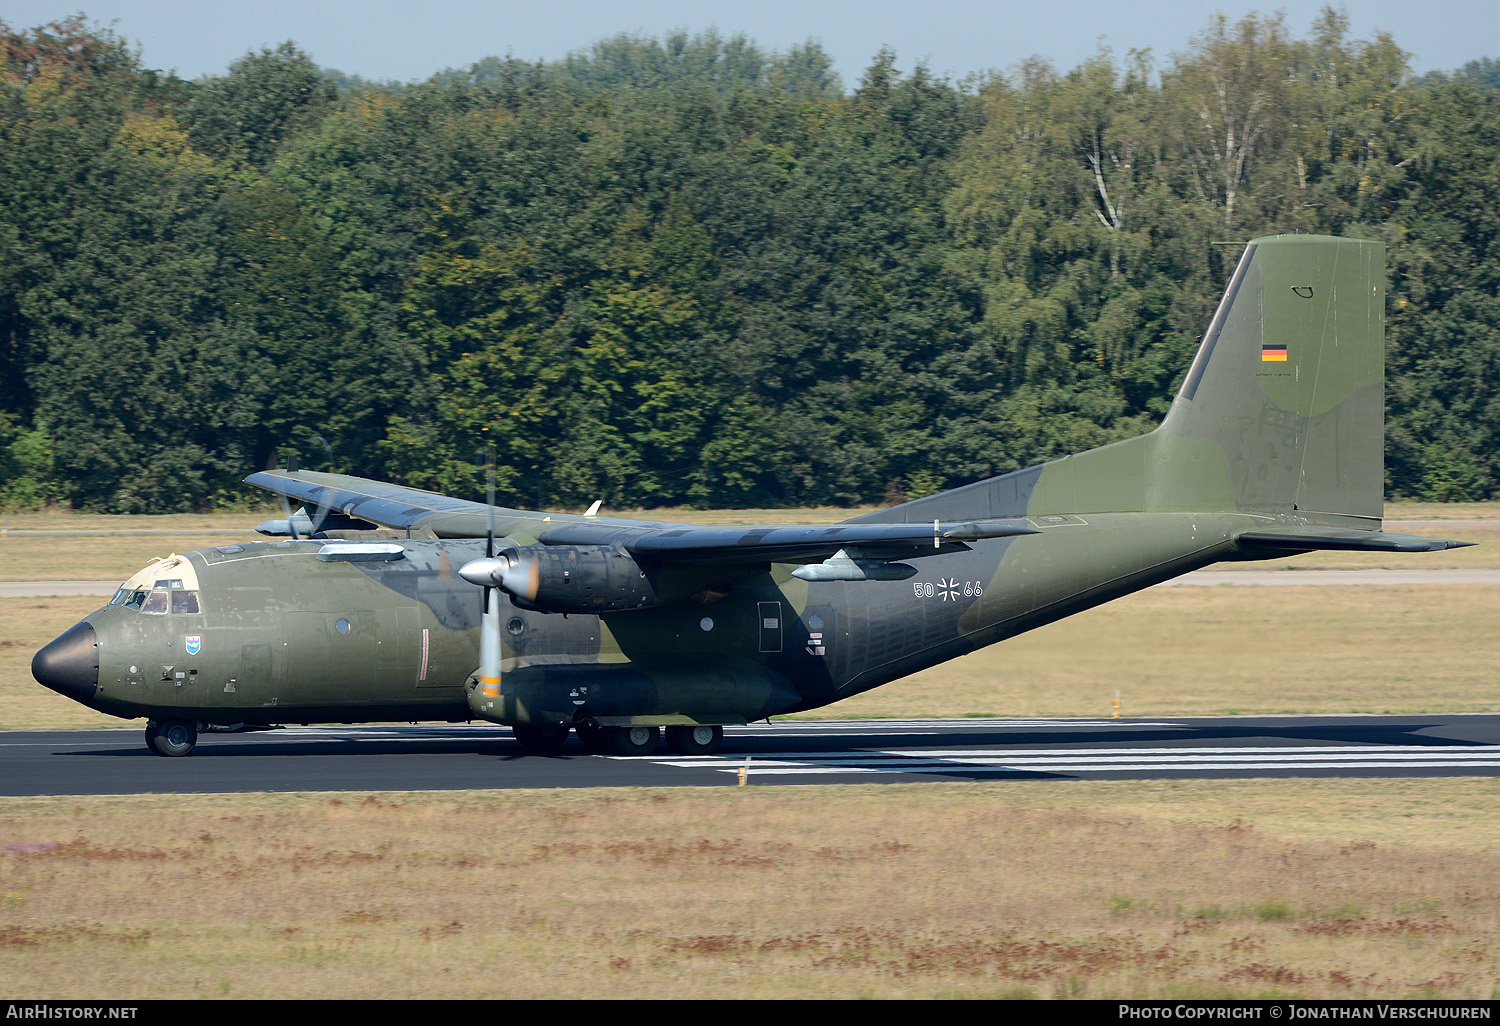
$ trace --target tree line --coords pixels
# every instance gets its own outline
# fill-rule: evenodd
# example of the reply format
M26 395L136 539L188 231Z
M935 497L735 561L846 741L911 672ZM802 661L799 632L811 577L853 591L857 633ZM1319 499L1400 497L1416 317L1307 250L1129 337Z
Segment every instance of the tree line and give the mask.
M1278 16L1216 21L1166 61L1105 50L1068 72L1041 61L959 84L881 53L847 90L815 43L772 54L740 36L614 37L555 63L494 58L411 85L373 83L320 68L293 44L246 54L223 75L190 82L144 68L128 42L79 18L26 30L0 26L0 507L60 502L97 511L182 511L245 502L244 476L295 450L301 462L476 498L486 487L476 454L494 448L498 498L513 505L734 506L877 503L931 492L1148 430L1163 414L1246 238L1295 230L1379 239L1387 243L1387 494L1443 500L1493 497L1500 474L1500 100L1493 60L1418 80L1393 39L1351 40L1345 15L1327 8L1306 39L1293 39Z

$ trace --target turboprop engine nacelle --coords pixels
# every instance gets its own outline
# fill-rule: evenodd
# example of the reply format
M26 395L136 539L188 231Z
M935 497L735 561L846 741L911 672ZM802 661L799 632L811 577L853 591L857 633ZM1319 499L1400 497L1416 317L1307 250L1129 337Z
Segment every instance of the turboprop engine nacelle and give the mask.
M497 587L509 594L516 605L544 613L601 613L634 610L678 600L684 595L660 595L655 579L630 554L609 546L562 546L532 545L502 549L496 556L468 562L458 572L463 579L481 587Z

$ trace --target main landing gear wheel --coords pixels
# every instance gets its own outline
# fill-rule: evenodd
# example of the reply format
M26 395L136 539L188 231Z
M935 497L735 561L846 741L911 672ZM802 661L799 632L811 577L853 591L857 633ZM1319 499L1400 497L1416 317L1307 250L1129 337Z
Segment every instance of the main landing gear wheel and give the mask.
M511 729L516 740L529 752L544 753L555 753L561 750L568 738L569 728L564 724L532 724L530 725L513 725Z
M655 726L631 726L619 728L607 728L607 735L611 748L615 754L626 756L639 756L654 754L660 745L661 729Z
M146 745L154 754L166 757L181 757L190 754L196 745L198 731L193 721L177 718L160 721L149 720L145 732Z
M671 726L666 729L666 742L669 749L674 753L686 755L706 755L715 753L723 743L723 726L694 725L692 726Z

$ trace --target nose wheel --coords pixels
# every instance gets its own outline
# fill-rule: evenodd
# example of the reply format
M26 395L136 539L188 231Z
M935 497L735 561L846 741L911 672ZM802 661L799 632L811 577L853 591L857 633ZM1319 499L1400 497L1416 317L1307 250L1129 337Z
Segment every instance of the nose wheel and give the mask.
M198 731L193 721L177 718L161 721L149 720L145 730L145 740L148 748L156 755L167 757L181 757L190 754L196 745Z

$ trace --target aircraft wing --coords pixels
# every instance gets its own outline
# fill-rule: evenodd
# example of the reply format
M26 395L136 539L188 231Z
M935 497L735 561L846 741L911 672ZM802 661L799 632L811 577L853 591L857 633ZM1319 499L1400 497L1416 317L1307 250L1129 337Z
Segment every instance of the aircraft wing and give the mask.
M425 490L392 485L344 475L274 470L249 475L245 482L299 501L318 511L328 511L397 530L411 530L428 526L429 521L454 520L454 527L466 523L478 529L437 536L466 537L485 537L490 508L482 503L453 498Z
M715 527L551 513L533 513L448 497L438 493L340 475L278 470L253 474L245 481L307 504L310 520L342 517L407 531L430 531L439 538L484 538L492 519L497 537L532 533L537 543L552 546L616 546L645 561L705 566L727 566L769 563L817 563L846 550L861 559L884 561L960 551L971 541L1040 533L1023 518L947 522Z
M773 562L802 563L822 561L842 550L857 551L861 558L876 560L902 559L962 550L969 541L1040 533L1023 519L960 522L904 523L715 527L663 524L632 525L627 522L569 522L543 531L538 540L547 545L617 545L639 559L697 565L729 565Z

